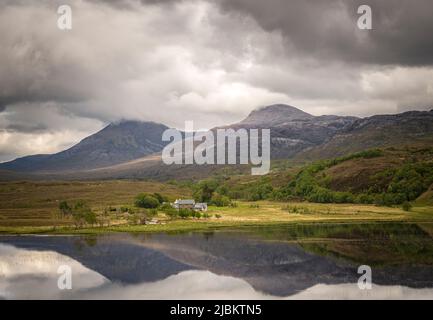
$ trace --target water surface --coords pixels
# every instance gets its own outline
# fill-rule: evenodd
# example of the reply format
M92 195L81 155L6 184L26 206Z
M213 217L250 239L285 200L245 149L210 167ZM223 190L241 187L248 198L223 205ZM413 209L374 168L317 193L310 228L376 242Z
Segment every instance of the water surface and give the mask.
M255 299L433 299L433 253L432 224L414 224L382 223L378 224L327 224L227 229L204 232L162 234L115 234L99 236L0 236L0 298L15 299ZM372 290L359 290L357 283L359 276L357 270L359 265L368 265L372 268L373 286ZM58 290L58 267L62 265L69 265L72 271L72 290Z

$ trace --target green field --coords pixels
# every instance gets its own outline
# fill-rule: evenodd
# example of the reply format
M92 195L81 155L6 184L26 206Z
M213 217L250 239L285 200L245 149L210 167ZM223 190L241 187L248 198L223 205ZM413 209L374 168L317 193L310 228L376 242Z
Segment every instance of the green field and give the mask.
M268 225L328 222L340 223L349 222L402 221L422 223L433 222L433 205L416 205L409 211L403 211L399 206L391 207L356 204L322 204L305 202L271 201L235 201L235 207L218 207L210 206L208 212L211 217L201 218L171 219L160 210L156 216L158 223L149 225L131 225L125 217L118 209L122 206L132 206L135 196L142 192L159 192L167 196L171 201L179 197L191 197L191 192L188 188L155 182L120 180L115 181L71 182L9 182L0 184L0 233L89 233L112 232L137 232L178 231L250 225ZM59 202L64 200L71 202L81 200L85 201L97 214L101 214L105 208L111 207L116 211L110 212L110 226L89 226L77 229L70 219L58 219Z
M190 196L189 190L166 184L155 182L150 182L123 180L114 180L115 181L69 182L30 182L26 181L20 182L4 182L0 183L0 226L4 227L7 226L17 227L26 226L43 226L52 225L56 223L66 224L70 224L70 221L57 221L55 217L58 213L59 202L64 201L73 202L82 200L89 204L95 212L100 212L106 207L110 206L117 207L131 205L135 196L141 192L159 192L168 196L171 201L178 197L186 197Z
M0 182L0 233L78 233L174 231L247 225L292 224L330 222L334 223L357 222L433 222L433 148L389 148L381 150L373 149L334 159L313 162L302 165L283 161L273 162L272 171L266 176L255 176L223 171L209 176L204 180L176 180L165 182L134 180L65 181L22 181ZM164 209L164 202L171 202L178 198L193 198L199 202L207 202L210 208L206 215L197 216L192 212L182 215L169 207ZM142 193L152 197L157 205L150 207L134 203L136 196ZM70 209L60 214L59 206L65 201ZM74 215L70 206L74 206Z

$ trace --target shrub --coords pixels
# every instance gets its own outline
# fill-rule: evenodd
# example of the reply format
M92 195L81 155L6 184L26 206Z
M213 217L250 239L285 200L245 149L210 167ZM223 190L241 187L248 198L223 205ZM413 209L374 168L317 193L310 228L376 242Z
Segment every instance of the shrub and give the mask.
M72 215L74 223L76 227L81 227L85 225L86 223L92 225L96 224L97 223L97 219L96 215L87 204L82 201L78 201L74 206L72 210Z
M153 193L153 195L152 196L157 199L160 204L167 202L169 202L168 198L166 196L162 195L159 193Z
M230 203L230 199L226 196L220 195L219 193L215 193L212 197L210 203L218 207L222 207L229 206L231 202Z
M160 208L161 211L165 214L172 219L176 218L178 215L178 210L174 208L168 203L164 203Z
M145 216L141 213L133 213L135 214L130 214L127 219L129 224L132 225L136 225L145 224L146 220Z
M189 217L193 217L195 216L195 212L194 210L186 209L179 209L178 216L184 219L185 219Z
M333 193L331 190L321 187L315 187L309 194L307 197L307 200L312 202L323 203L330 203L334 201Z
M261 181L259 181L259 182L251 186L248 190L247 196L247 200L251 201L255 201L268 199L272 198L273 188L269 183Z
M308 207L304 207L300 206L301 207L295 206L285 205L287 206L282 207L281 209L290 213L308 214L312 213Z
M154 197L150 195L142 193L142 194L137 195L134 202L136 207L145 208L157 208L159 205L160 204L158 200Z
M333 202L338 203L353 203L355 200L355 196L353 195L349 192L334 192L333 195Z
M356 203L365 204L370 204L374 203L374 197L370 195L363 193L357 196L355 200Z
M178 217L179 213L177 210L172 208L171 210L166 210L162 211L170 218L173 219L177 217Z
M195 200L199 202L210 202L214 193L218 186L218 185L217 181L209 179L210 180L205 180L201 181L197 184L194 187L195 190L193 195Z
M157 215L158 213L157 209L156 208L152 208L146 211L146 215L149 217L153 217Z
M215 191L216 192L222 195L227 196L229 195L229 190L227 186L226 185L222 185L218 187L217 187Z
M406 201L402 204L402 209L405 211L410 211L412 208L412 206L410 202Z
M202 216L200 212L196 211L194 214L194 217L198 219L200 219Z
M59 210L60 210L62 215L64 216L68 216L72 214L72 209L68 204L66 201L61 201L59 204Z

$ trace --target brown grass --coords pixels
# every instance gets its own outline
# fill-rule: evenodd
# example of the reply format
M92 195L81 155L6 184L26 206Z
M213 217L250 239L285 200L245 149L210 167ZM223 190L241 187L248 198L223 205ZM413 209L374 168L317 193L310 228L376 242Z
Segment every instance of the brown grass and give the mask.
M53 219L54 215L58 212L58 208L59 202L64 200L72 203L78 200L82 200L88 203L93 209L102 211L104 207L111 206L116 207L131 205L135 196L139 193L144 192L158 192L167 196L172 200L180 196L189 196L189 190L183 190L178 187L166 184L156 182L121 180L114 181L63 182L0 182L0 226L36 226L49 225L60 222ZM70 221L64 221L64 223L70 223Z

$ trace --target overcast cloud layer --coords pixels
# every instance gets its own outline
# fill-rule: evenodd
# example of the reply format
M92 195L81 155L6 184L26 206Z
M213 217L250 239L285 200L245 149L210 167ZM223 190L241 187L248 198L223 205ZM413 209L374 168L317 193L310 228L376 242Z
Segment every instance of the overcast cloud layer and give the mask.
M208 128L240 120L256 107L276 103L287 103L314 114L367 115L433 108L433 3L429 0L360 1L326 0L208 0L157 0L66 1L46 0L34 2L19 0L0 0L0 162L28 154L56 152L72 145L110 122L125 119L150 120L181 128L185 120L194 120L197 127ZM57 7L62 4L72 5L73 30L63 32L57 28ZM368 3L373 9L373 30L357 29L357 7Z

